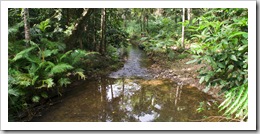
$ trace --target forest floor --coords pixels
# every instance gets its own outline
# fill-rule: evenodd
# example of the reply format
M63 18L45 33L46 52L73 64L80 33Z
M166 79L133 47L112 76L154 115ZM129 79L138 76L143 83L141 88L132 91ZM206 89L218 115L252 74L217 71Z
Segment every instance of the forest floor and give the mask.
M220 88L212 88L208 91L203 90L206 88L205 84L200 84L199 81L198 74L199 76L198 70L202 67L207 65L203 64L194 64L196 63L190 64L186 64L187 61L193 60L190 55L182 59L169 60L166 55L157 55L150 57L154 63L148 68L153 75L154 78L158 78L169 79L177 83L185 85L188 85L192 87L195 87L204 92L210 95L214 98L219 101L223 101L223 96L219 94L220 90Z

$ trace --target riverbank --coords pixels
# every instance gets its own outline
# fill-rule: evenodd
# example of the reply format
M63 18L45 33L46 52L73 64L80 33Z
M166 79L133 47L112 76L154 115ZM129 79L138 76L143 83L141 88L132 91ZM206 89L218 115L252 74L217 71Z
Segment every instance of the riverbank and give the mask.
M200 85L198 76L199 74L197 71L202 67L207 65L203 64L196 64L194 63L190 64L186 64L188 61L193 60L189 54L183 58L182 58L171 60L165 55L161 54L162 55L156 55L150 56L150 57L153 62L153 64L148 68L154 78L169 79L175 82L183 85L187 85L191 87L195 87L200 90L210 95L214 98L219 101L223 101L223 96L219 94L220 90L219 88L211 88L211 89L207 91L203 90L206 88L205 84L201 83ZM182 53L180 53L176 55L176 57L181 54Z

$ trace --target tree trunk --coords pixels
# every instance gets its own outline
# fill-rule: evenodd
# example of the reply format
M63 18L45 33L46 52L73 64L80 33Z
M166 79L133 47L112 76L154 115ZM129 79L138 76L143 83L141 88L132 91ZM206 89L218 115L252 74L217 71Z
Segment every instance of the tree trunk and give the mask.
M191 24L192 18L192 9L190 8L187 9L188 18L187 18L190 24Z
M78 37L83 35L81 34L84 32L82 32L87 23L90 18L90 17L94 10L94 8L90 8L88 9L84 9L82 15L76 22L74 26L74 30L73 28L72 33L69 37L67 37L66 41L65 41L68 47L66 48L69 50L73 48L76 44L74 44L78 42Z
M146 30L146 26L145 22L146 24L145 13L143 16L143 23L142 21L143 25L143 32L147 31Z
M148 26L149 16L147 13L146 18L146 28L147 34L149 31L148 30Z
M184 34L185 30L184 32L185 28L184 29L185 16L185 8L183 8L183 12L182 21L182 47L185 48L184 39L184 38L185 32Z
M80 48L83 49L83 44L81 35L79 38Z
M187 12L188 16L187 18L190 22L191 18L191 8L187 8Z
M26 45L28 46L30 39L30 26L28 21L29 17L29 9L27 8L22 9L24 10L24 15L23 13L24 21L24 27L25 35Z
M142 16L141 15L139 21L140 19L140 23L141 33L143 31L142 20Z
M106 47L105 44L105 14L106 16L105 12L106 14L106 10L104 7L101 11L101 34L100 49L99 50L100 54L104 54L104 48Z
M127 16L126 11L124 11L123 17L124 29L125 31L127 27L127 23L126 14ZM125 8L125 10L126 10L126 9Z
M93 46L93 51L97 51L97 48L96 43L97 45L96 40L96 28L95 30L96 25L95 20L95 15L93 18L93 42L94 48Z
M157 8L154 14L157 16L155 17L162 16L164 9L162 8Z

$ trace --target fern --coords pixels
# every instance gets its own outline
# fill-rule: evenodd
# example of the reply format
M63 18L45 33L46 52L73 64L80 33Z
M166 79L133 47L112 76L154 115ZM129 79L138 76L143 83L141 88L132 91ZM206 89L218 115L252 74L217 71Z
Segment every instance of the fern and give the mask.
M65 86L65 87L69 84L71 84L70 79L68 78L60 78L58 82L60 86Z
M219 107L221 111L225 109L224 115L228 116L231 115L235 114L235 118L240 118L241 120L245 119L248 115L248 83L246 83L239 87L236 87L231 90L227 93L225 101L223 101Z
M61 61L65 58L69 56L68 55L73 51L71 50L69 51L68 51L59 58L60 62Z
M36 48L37 47L33 46L28 48L24 50L23 50L17 54L16 55L12 60L15 61L20 60L18 59L26 58L27 55L28 57L29 52Z
M53 87L55 85L52 78L47 78L49 79L43 80L43 83L47 84L47 88Z
M19 28L23 26L23 22L19 22L21 23L17 23L17 24L13 26L8 28L8 35L13 35L17 33L18 31L19 33Z
M78 79L81 78L79 79L84 79L85 81L86 77L83 72L84 72L84 70L80 68L78 69L76 69L76 71L75 75L78 75L79 76Z
M53 74L62 73L68 70L73 69L73 66L70 65L66 63L61 63L57 65L56 65L52 68L50 73Z

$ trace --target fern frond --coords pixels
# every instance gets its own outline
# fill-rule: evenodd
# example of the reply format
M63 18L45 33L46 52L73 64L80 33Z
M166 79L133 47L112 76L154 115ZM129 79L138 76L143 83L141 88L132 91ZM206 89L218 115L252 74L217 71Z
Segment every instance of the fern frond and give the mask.
M241 87L239 90L239 91L238 95L235 96L233 101L232 106L231 104L225 112L224 115L225 115L229 113L231 114L231 112L230 112L234 107L236 105L239 103L241 96L244 90L244 87ZM237 93L232 93L235 94Z
M26 57L30 51L31 51L37 47L33 46L31 47L30 47L26 49L21 51L22 52L17 53L15 57L14 56L13 60L16 61L22 58L26 58Z
M69 51L68 51L60 57L60 61L61 61L65 58L69 56L68 55L73 51L71 50Z
M23 22L19 22L21 23L17 23L17 24L13 26L8 28L8 35L12 35L17 33L18 31L19 33L19 28L23 26Z
M60 78L58 82L60 86L65 86L65 87L69 84L71 84L70 79L68 78Z
M230 115L235 114L235 118L240 118L242 120L248 116L248 83L246 83L241 86L233 88L232 88L226 96L225 102L224 100L219 107L222 108L218 111L223 111L221 110L226 109L223 115L227 115L226 116Z
M58 53L58 49L53 49L55 50L45 50L43 53L43 55L45 58L50 56L54 54L57 54Z
M49 61L45 61L47 62L41 62L39 66L39 68L46 68L44 70L46 71L54 67L55 65L55 64Z
M16 76L17 80L17 84L23 86L27 87L31 85L32 79L29 74L20 73Z
M234 98L236 94L233 93L233 90L231 91L226 95L226 99L221 103L219 107L220 107L220 111L224 110L226 108L232 103L233 99Z
M233 109L234 110L230 111L231 114L235 113L239 108L240 107L244 107L242 106L246 104L247 106L246 102L247 103L246 101L248 100L248 90L246 90L243 94L243 96L239 102Z
M43 80L43 83L47 84L47 88L48 88L52 87L56 84L54 83L52 78L47 78L49 79Z
M68 70L73 69L73 66L70 65L66 63L61 63L59 64L54 66L51 70L51 74L63 73L64 72Z
M21 95L17 89L12 88L8 88L8 95L12 95L17 97Z
M77 73L74 73L80 77L80 79L84 79L85 81L86 77L83 72L75 72Z

